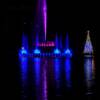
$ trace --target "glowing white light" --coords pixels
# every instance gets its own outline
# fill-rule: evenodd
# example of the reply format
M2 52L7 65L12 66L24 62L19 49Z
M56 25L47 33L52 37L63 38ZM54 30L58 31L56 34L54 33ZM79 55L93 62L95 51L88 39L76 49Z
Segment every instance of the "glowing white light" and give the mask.
M86 42L84 48L84 53L93 53L93 49L90 37L90 31L87 31L87 35Z

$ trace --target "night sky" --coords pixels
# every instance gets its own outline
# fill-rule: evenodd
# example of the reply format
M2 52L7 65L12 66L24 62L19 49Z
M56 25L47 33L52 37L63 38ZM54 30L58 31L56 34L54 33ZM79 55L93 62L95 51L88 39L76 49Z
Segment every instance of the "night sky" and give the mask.
M72 49L73 48L77 48L84 49L82 48L81 47L82 44L82 47L85 40L86 35L86 31L89 29L90 30L92 39L94 46L96 45L95 43L97 31L96 29L97 27L98 8L96 7L96 3L91 1L92 2L87 1L81 2L75 2L77 1L72 2L61 0L63 1L53 0L49 0L47 1L48 19L47 26L48 36L48 40L52 40L56 32L63 37L68 32L70 39ZM4 16L4 26L3 28L9 38L6 39L9 40L11 49L12 49L15 45L18 49L20 46L21 35L23 31L30 36L31 36L32 31L33 27L34 19L36 8L36 1L34 0L28 0L21 2L17 0L9 0L6 11L5 12L3 18ZM24 22L26 23L24 26Z
M77 56L81 54L82 52L86 36L86 31L89 29L91 33L91 35L90 33L92 39L93 45L96 49L96 43L97 25L98 9L96 5L96 2L84 1L76 2L76 0L68 2L70 1L68 0L49 0L47 1L48 19L48 30L47 28L48 34L48 40L52 40L56 32L64 38L65 34L68 32L69 35L70 45L74 52ZM5 13L3 13L3 29L6 42L5 43L7 50L6 48L7 58L7 64L11 66L9 69L11 73L13 74L8 76L10 77L9 79L8 86L12 86L11 84L15 85L14 86L14 88L13 88L11 93L12 93L17 96L16 92L12 92L14 91L13 90L16 91L18 90L17 85L16 79L18 78L11 78L16 74L18 74L17 62L17 52L21 45L21 37L23 30L30 38L31 36L31 35L34 19L35 12L36 6L36 0L26 0L22 2L23 1L13 0L9 0L9 1L6 5ZM10 70L15 70L13 71ZM16 83L16 84L13 84L14 83ZM15 88L16 86L16 90Z

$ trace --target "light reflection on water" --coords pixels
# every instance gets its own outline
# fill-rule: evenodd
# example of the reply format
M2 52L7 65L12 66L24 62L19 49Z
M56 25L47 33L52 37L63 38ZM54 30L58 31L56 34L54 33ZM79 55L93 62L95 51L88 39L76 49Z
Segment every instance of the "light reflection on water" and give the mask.
M28 78L28 58L24 57L22 57L18 58L20 59L20 65L21 79L21 98L22 100L26 100L27 96L27 92Z
M54 67L53 65L54 69L54 74L56 86L56 95L62 95L60 94L61 90L60 92L61 84L61 59L55 58L54 61Z
M94 69L93 65L94 66L93 62L93 58L92 57L88 57L84 59L84 71L85 81L87 89L86 95L87 94L92 94L93 93L93 89L92 88L94 84L94 79L93 81L94 75L93 71L94 73L93 69L94 71L93 67Z
M41 72L40 63L41 62L41 59L40 58L33 58L33 61L32 62L33 62L33 66L34 67L33 70L36 73L34 74L35 75L35 90L36 90L36 98L38 100L40 99L40 96L39 96L40 95L40 80L41 80L40 77L42 75L40 73ZM35 71L34 70L35 70Z
M31 92L36 92L31 94L35 94L32 98L35 100L42 100L40 96L42 96L46 99L42 99L45 100L49 99L48 98L48 93L51 93L52 94L52 90L51 92L48 90L49 85L48 87L48 81L51 77L52 81L52 82L49 83L56 84L54 88L55 88L55 93L56 91L55 95L57 96L62 95L61 90L62 90L61 88L64 88L64 84L66 84L65 89L67 85L67 88L72 88L72 81L71 76L72 68L71 63L72 63L70 58L61 59L61 58L32 58L32 61L29 65L29 61L30 59L24 57L20 57L20 70L21 74L20 72L21 82L21 91L22 89L21 94L22 100L28 100L28 84L30 84L30 82L35 82L31 84L35 84L33 89L35 89ZM92 82L93 78L93 74L92 67L91 67L93 63L91 60L92 59L85 59L84 64L85 79L86 81L87 89L90 89L92 86L93 80ZM30 75L34 74L33 75L34 79L30 79L34 81L29 81L28 78L29 78L28 73L32 73ZM31 70L30 68L32 68L32 71L29 72L29 68ZM66 75L65 76L64 78L62 74ZM61 81L64 79L66 81ZM48 75L49 74L51 75ZM63 84L63 87L62 86Z
M72 85L71 80L71 59L70 58L66 58L65 63L65 68L66 80L66 84L68 88L69 86L69 89Z

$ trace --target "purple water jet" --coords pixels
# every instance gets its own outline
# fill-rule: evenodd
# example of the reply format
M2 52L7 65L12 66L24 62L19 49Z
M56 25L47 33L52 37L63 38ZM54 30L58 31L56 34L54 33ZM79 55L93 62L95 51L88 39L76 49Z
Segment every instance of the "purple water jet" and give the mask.
M47 29L47 9L46 0L37 0L37 2L36 7L37 5L36 12L34 22L35 22L34 25L34 30L33 34L34 32L33 37L33 41L34 39L36 36L36 34L38 34L39 40L39 42L43 42L46 41Z
M43 0L43 17L44 29L45 37L45 41L46 41L47 29L47 9L46 0Z

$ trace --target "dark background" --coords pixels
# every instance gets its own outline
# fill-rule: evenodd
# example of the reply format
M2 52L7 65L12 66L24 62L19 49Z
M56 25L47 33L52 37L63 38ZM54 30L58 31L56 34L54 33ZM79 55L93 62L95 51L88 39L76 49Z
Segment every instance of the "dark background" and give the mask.
M67 31L69 33L70 41L70 45L74 52L74 56L77 56L77 62L78 62L82 53L83 48L86 36L86 31L89 29L91 33L91 37L93 44L95 52L96 54L96 39L97 31L98 11L98 6L96 2L88 1L77 1L55 0L48 0L47 3L48 9L47 7L48 13L48 40L51 40L56 32L60 35L62 34L63 39ZM31 36L31 35L34 19L35 12L36 6L36 0L27 0L23 1L15 0L6 1L5 0L2 6L2 14L1 15L3 19L1 19L1 22L3 22L1 30L3 29L4 36L3 40L4 44L3 43L3 48L5 48L6 56L7 54L6 59L7 63L5 63L6 70L5 71L6 75L5 84L5 92L3 92L7 94L7 96L14 100L19 98L19 87L18 78L19 72L17 58L18 49L20 48L21 44L21 37L23 30L30 38ZM79 65L82 63L80 62L79 61L80 64Z
M96 2L85 1L78 2L80 1L75 2L77 1L67 1L61 0L63 1L53 0L49 0L47 1L48 19L48 24L47 28L48 32L48 39L52 39L57 31L63 38L67 31L69 34L71 45L74 48L78 47L82 49L84 49L80 47L83 46L85 39L86 35L86 31L89 29L91 33L91 37L93 42L94 47L95 45L95 43L97 31L97 25L98 11L98 7ZM9 41L7 41L10 45L11 46L8 46L13 48L15 46L21 47L20 46L21 35L23 31L30 36L32 35L30 35L32 32L33 26L35 13L36 9L36 0L27 0L23 1L13 0L9 0L8 3L9 4L5 4L6 8L4 14L4 32L6 32L6 36Z

